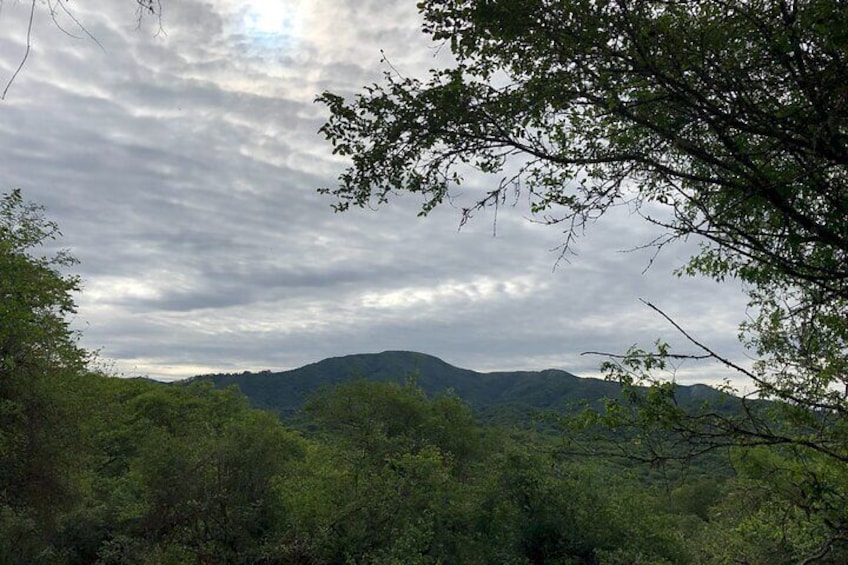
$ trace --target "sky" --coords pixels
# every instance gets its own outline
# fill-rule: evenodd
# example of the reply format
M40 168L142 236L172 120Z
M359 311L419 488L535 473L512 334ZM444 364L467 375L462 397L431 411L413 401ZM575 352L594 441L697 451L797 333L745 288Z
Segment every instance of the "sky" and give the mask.
M581 354L588 351L621 353L634 344L646 347L664 338L680 353L693 350L668 322L641 301L652 302L701 341L733 359L748 362L736 336L747 302L737 284L676 277L673 273L697 247L695 240L668 247L652 262L652 250L633 250L658 235L653 227L624 207L593 224L565 262L558 262L561 230L533 221L524 200L493 214L482 214L459 230L461 206L470 203L475 190L499 179L475 178L426 219L417 217L420 200L402 195L385 207L334 214L331 199L316 193L318 187L333 187L345 164L317 132L329 114L314 98L325 90L350 96L388 70L382 55L403 75L424 77L428 67L450 64L450 54L422 35L415 1L332 0L228 1L163 0L163 17L138 20L134 0L35 5L30 56L0 105L0 193L20 187L26 199L42 204L63 232L60 244L80 260L74 271L84 280L73 325L82 332L82 346L99 352L101 366L119 375L174 380L204 373L291 369L336 355L410 349L438 356L451 364L480 371L562 369L584 376L597 376L602 357ZM3 2L0 12L0 81L4 86L24 56L30 3ZM677 381L714 383L732 375L711 364L678 367ZM59 10L52 22L48 6L68 6L74 19Z

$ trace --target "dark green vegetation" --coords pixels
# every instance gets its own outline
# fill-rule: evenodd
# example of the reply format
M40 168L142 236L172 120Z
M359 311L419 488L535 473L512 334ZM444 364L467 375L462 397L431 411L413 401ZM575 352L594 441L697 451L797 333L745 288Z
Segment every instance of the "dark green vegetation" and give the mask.
M453 366L435 357L418 352L388 351L378 354L360 354L328 359L293 370L278 372L202 375L191 380L211 382L219 388L235 385L250 399L253 406L277 412L285 421L295 418L307 400L320 390L358 379L403 384L410 378L430 397L452 392L469 405L481 421L488 423L526 423L541 410L570 414L580 411L589 406L602 409L605 399L621 398L621 386L617 383L598 379L580 378L562 370L497 372L481 373ZM682 406L693 408L708 400L718 404L728 399L724 393L703 385L675 387L675 398Z
M742 280L751 300L742 338L758 358L751 368L736 365L689 334L694 355L672 353L661 343L653 350L634 349L605 366L622 387L622 397L584 415L576 434L604 427L603 441L653 463L727 452L738 475L722 481L702 476L682 483L643 483L610 459L577 459L557 436L479 426L464 403L452 395L429 398L414 386L359 382L330 389L307 404L305 433L293 432L267 413L252 411L240 394L197 384L184 388L117 380L87 373L87 357L65 325L76 280L60 274L67 258L41 259L33 250L55 231L15 193L3 200L0 218L0 320L0 561L14 563L226 563L848 563L848 114L848 4L835 0L686 1L620 0L434 0L420 3L426 31L451 49L458 64L420 81L391 74L350 102L329 92L321 97L332 113L322 132L353 163L334 190L338 209L388 200L396 190L422 195L424 213L441 204L468 169L504 176L465 211L503 202L514 189L527 194L532 212L566 228L566 250L574 234L614 205L631 204L668 231L658 246L677 238L700 237L704 247L681 270L682 274ZM675 361L698 355L739 371L771 405L745 399L739 412L703 406L695 414L676 402L674 386L663 381Z
M65 255L43 257L37 250L58 233L17 191L5 197L0 208L0 286L3 312L0 343L0 562L14 564L57 564L266 563L270 564L425 563L492 564L789 563L818 552L826 562L843 563L846 557L830 540L832 528L817 511L805 512L772 496L776 487L802 498L805 473L840 475L841 467L810 459L805 467L773 450L737 449L729 454L740 475L726 478L705 474L706 467L693 467L673 481L646 480L639 469L605 457L574 456L578 436L565 429L557 434L479 424L467 404L453 394L428 395L416 385L358 380L326 389L306 402L299 432L284 425L275 414L250 408L247 399L234 388L219 390L204 381L178 386L109 377L92 371L66 320L78 281L61 270L72 262ZM669 439L646 429L639 437L605 430L601 446ZM419 357L420 370L437 360Z
M619 388L617 384L600 380L582 379L563 371L490 373L485 374L452 366L435 357L415 352L391 351L378 354L362 354L328 359L293 370L277 373L266 372L225 375L205 375L194 379L211 381L218 387L236 385L259 408L274 410L287 419L296 414L308 398L320 389L359 379L403 384L409 376L414 376L415 384L432 396L452 391L466 402L480 415L493 415L500 411L513 411L529 415L533 408L566 410L588 399L594 400L614 395Z
M475 212L526 198L529 214L564 229L563 253L568 253L575 238L613 206L628 206L664 232L651 243L659 249L678 239L696 238L702 246L680 269L678 274L741 282L750 301L739 334L755 361L741 366L697 339L697 328L682 328L666 317L690 343L690 351L671 352L666 344L613 353L604 367L610 378L621 383L627 402L614 404L596 419L639 440L639 456L657 462L732 448L745 454L745 466L770 500L745 530L752 545L765 537L788 540L809 528L828 532L795 555L800 562L837 560L848 545L848 159L848 3L837 0L430 0L419 3L425 31L456 59L450 68L434 68L425 79L406 77L392 67L381 82L348 99L327 91L319 97L331 113L321 130L336 152L351 159L336 187L321 189L335 198L334 209L389 203L397 193L413 193L422 199L421 215L470 190L461 221L467 221ZM696 359L734 370L756 398L772 401L769 410L748 398L736 414L710 409L693 416L677 404L669 380L680 362ZM741 562L772 562L784 554L755 558L729 540ZM489 179L490 187L473 195L479 179ZM648 394L638 394L640 384L652 386ZM778 514L786 520L773 530Z
M8 496L12 485L4 481L0 562L9 563L568 563L695 562L696 542L707 532L710 505L722 500L723 485L710 479L691 484L691 492L642 484L620 471L611 475L600 462L566 461L546 441L518 441L501 431L477 425L465 403L448 396L429 399L417 387L363 382L345 385L314 400L308 409L315 431L307 437L288 430L271 414L250 409L237 391L219 391L200 383L185 388L81 374L55 384L69 408L50 432L67 431L49 458L21 476L15 487L31 485L39 492L30 498ZM62 484L41 482L45 473L62 477Z

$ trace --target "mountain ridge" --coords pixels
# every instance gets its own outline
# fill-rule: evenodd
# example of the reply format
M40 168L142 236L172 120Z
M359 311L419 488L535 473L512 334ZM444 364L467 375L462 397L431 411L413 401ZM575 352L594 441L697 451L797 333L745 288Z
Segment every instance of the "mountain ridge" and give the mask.
M430 396L452 392L467 402L478 415L490 421L495 413L528 414L534 410L573 411L585 405L599 405L604 398L617 398L622 390L618 383L587 377L580 377L563 370L479 372L454 366L433 355L411 351L388 350L380 353L361 353L328 358L291 370L198 375L189 381L210 381L216 388L236 385L250 400L255 407L275 411L284 419L295 416L307 399L321 389L358 379L402 383L411 378ZM722 393L706 385L677 385L678 401L686 404L722 397Z

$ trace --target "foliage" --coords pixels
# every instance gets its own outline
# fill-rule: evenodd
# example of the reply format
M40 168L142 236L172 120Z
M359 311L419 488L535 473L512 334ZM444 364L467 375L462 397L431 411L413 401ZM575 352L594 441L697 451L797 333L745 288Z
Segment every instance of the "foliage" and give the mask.
M419 3L426 34L451 49L456 65L432 71L426 81L402 76L394 69L350 101L327 91L318 98L331 113L321 130L337 154L351 159L336 188L321 190L335 197L335 210L386 202L399 191L421 195L423 215L442 203L471 171L501 178L464 209L463 222L481 208L503 204L512 192L524 193L536 218L565 227L564 253L582 229L616 205L629 204L665 232L654 244L661 247L676 239L697 236L703 245L677 274L742 280L749 295L749 319L741 325L741 339L758 357L752 368L737 365L675 324L696 350L693 354L671 353L664 343L652 351L635 349L606 365L610 378L628 385L654 384L655 392L639 397L620 423L652 431L672 430L694 454L732 446L772 446L783 456L816 463L815 470L795 477L809 488L831 483L826 468L848 464L848 320L848 86L847 4L832 0L687 1L431 0ZM746 398L741 418L707 407L695 416L680 409L665 379L676 362L689 358L709 359L750 379L754 398L775 400L781 409L775 413ZM826 518L834 548L848 536L846 521ZM681 456L680 443L670 453L652 452L657 458ZM828 511L817 506L806 509L824 519Z
M86 496L83 502L64 518L58 544L69 552L69 562L133 562L144 556L159 561L216 563L251 562L262 556L264 539L280 526L283 518L275 494L275 484L293 462L305 454L303 440L285 429L273 415L249 409L245 399L234 391L216 391L207 385L181 388L146 382L129 382L92 375L75 393L91 401L102 400L102 408L88 409L86 429L93 435L88 447L90 458L85 479Z
M715 522L714 509L733 506L713 485L684 485L667 496L616 465L602 461L589 465L562 454L559 437L524 431L517 435L479 425L467 404L452 393L429 398L412 377L405 383L354 381L323 391L309 402L304 417L308 438L285 428L274 415L252 409L236 389L217 390L204 381L173 387L140 379L116 379L91 372L67 321L78 280L58 270L72 262L65 255L41 257L33 249L58 233L35 206L25 204L17 191L5 198L2 248L4 301L2 397L3 414L0 522L0 561L11 563L449 563L688 563L703 555L722 557L714 537L729 531L736 536L725 548L740 547L775 527L779 505L760 504L754 514L728 512ZM843 519L841 469L818 459L813 476L827 476L829 487L813 492L793 479L801 472L791 460L750 457L739 460L752 482L768 469L781 467L782 501L803 498L819 519L810 526L796 516L779 526L792 534L786 543L757 545L749 554L769 556L778 551L812 551L828 541L829 521Z
M24 204L17 191L4 199L1 259L8 268L0 271L4 301L2 394L3 424L0 447L0 561L11 564L228 563L556 563L687 562L689 554L681 543L680 517L688 514L684 495L673 513L667 512L664 496L625 477L610 481L608 470L590 468L559 458L557 447L542 436L518 436L478 425L467 403L450 394L430 398L410 379L405 385L360 381L325 390L311 401L305 416L309 438L285 428L275 415L253 409L236 389L217 390L204 381L174 387L141 379L119 379L92 372L67 323L78 281L58 270L69 261L36 255L33 248L57 232L36 207ZM706 503L695 501L691 505L700 512Z
M480 429L456 398L427 399L416 386L360 381L340 386L316 397L309 407L321 445L315 446L283 498L294 529L280 546L303 559L305 554L322 556L317 562L420 563L616 563L643 559L647 562L684 562L689 558L673 515L663 510L663 498L625 477L610 480L610 469L593 468L559 458L557 449L542 436L513 438L491 428ZM475 449L466 448L470 437Z
M392 383L359 381L338 386L327 393L316 397L307 405L306 410L325 433L341 436L353 450L372 461L382 461L389 454L405 451L414 453L428 446L433 446L449 457L458 469L462 468L467 460L471 459L478 448L479 436L471 410L455 396L442 396L430 401L412 382L402 386Z
M729 564L742 562L756 564L843 563L848 556L843 548L834 543L832 527L821 520L819 514L806 512L798 506L786 504L785 498L775 496L775 492L760 480L742 479L727 484L718 502L709 509L710 516L709 527L700 529L693 541L698 550L698 563L711 564Z
M71 503L75 494L72 476L77 464L73 455L62 446L74 436L76 422L69 413L69 405L60 388L51 386L51 381L63 379L84 367L89 355L78 347L76 336L69 328L66 316L74 311L73 293L78 289L78 279L61 271L74 261L62 251L53 255L40 255L37 250L58 236L56 225L44 219L41 207L25 202L20 192L16 190L0 199L0 361L0 535L12 542L13 554L27 555L27 547L49 534L54 526L55 511Z
M568 237L616 203L665 205L667 211L652 218L668 229L667 238L700 235L708 242L682 272L722 278L731 274L750 284L752 301L763 313L752 322L751 343L761 348L768 366L787 368L770 379L757 372L763 394L805 400L800 391L791 397L793 383L808 392L812 380L820 390L844 371L820 361L837 362L844 346L848 235L845 225L848 99L842 79L848 69L848 38L841 23L846 16L844 3L821 0L790 2L541 2L441 0L421 3L427 34L449 44L458 62L454 68L433 71L427 82L386 74L384 85L372 85L350 103L329 92L320 97L332 114L322 130L338 154L351 157L353 163L332 192L338 209L384 201L395 191L419 192L424 196L423 213L442 202L466 165L486 173L504 172L509 158L517 158L518 174L487 193L466 212L501 201L516 182L528 193L531 208L550 222L566 222Z
M440 203L461 179L462 164L489 173L504 171L508 157L521 157L519 178L535 212L555 214L545 218L580 227L623 199L666 204L673 216L667 225L672 235L699 234L713 242L690 268L762 281L773 275L813 284L823 292L838 291L845 276L844 201L848 104L841 78L846 70L845 5L831 1L768 2L543 2L443 0L420 3L425 33L449 45L458 62L454 68L433 71L427 82L386 73L384 85L372 85L350 103L329 92L319 97L332 113L322 130L337 152L354 160L333 192L339 209L386 200L393 191L422 192L425 212ZM484 196L478 207L501 200L510 184L506 182Z
M62 270L76 261L64 251L51 256L36 256L35 251L60 235L57 226L44 218L42 207L25 202L20 191L16 190L4 196L0 203L0 290L3 297L0 313L5 322L0 330L0 355L0 375L6 380L16 371L37 372L38 367L54 367L58 369L72 369L80 367L86 356L76 345L75 334L69 330L66 316L76 312L72 294L80 289L78 277L63 274Z
M289 371L208 375L197 376L190 381L209 381L217 387L237 386L256 407L275 411L288 423L297 423L302 415L301 411L309 396L324 387L334 387L356 379L404 384L405 375L414 374L416 384L432 397L452 392L469 404L478 418L487 423L499 422L504 425L523 423L531 426L536 412L551 410L567 413L581 410L587 405L602 408L604 399L620 397L621 388L617 383L591 378L579 378L567 372L558 370L482 373L453 366L435 357L415 352L387 351L376 354L362 354L331 358ZM725 395L704 385L682 386L676 388L676 399L685 407L694 407L709 399L718 400Z

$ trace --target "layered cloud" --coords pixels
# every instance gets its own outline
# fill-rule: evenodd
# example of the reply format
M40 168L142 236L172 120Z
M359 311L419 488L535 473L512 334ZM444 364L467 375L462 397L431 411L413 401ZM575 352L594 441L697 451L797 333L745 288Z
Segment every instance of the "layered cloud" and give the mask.
M709 344L740 358L735 329L745 310L738 287L676 278L671 273L693 250L687 244L666 249L647 272L651 251L624 252L656 235L641 219L621 210L599 221L579 243L579 254L554 269L562 236L556 229L527 221L522 207L501 210L494 236L492 217L484 214L459 231L459 211L448 206L420 220L415 197L401 197L384 209L334 214L315 188L331 185L343 166L316 132L327 115L313 98L326 89L348 94L381 77L384 54L399 71L415 76L450 57L421 34L413 3L290 0L272 4L233 2L164 2L163 29L147 18L137 30L133 2L113 2L95 7L71 6L85 33L64 18L62 25L83 39L74 39L53 23L39 3L31 55L0 109L0 150L4 158L0 182L3 191L20 186L27 198L44 204L66 234L61 243L81 260L78 270L85 282L77 321L87 347L98 350L120 372L173 380L203 372L290 368L333 355L391 349L420 350L458 365L481 370L561 368L593 376L600 359L579 355L585 351L619 352L662 336L685 348L684 340L639 298L655 303ZM28 6L7 4L1 13L0 76L10 77L23 51ZM711 368L683 367L682 379L713 381L721 375Z

